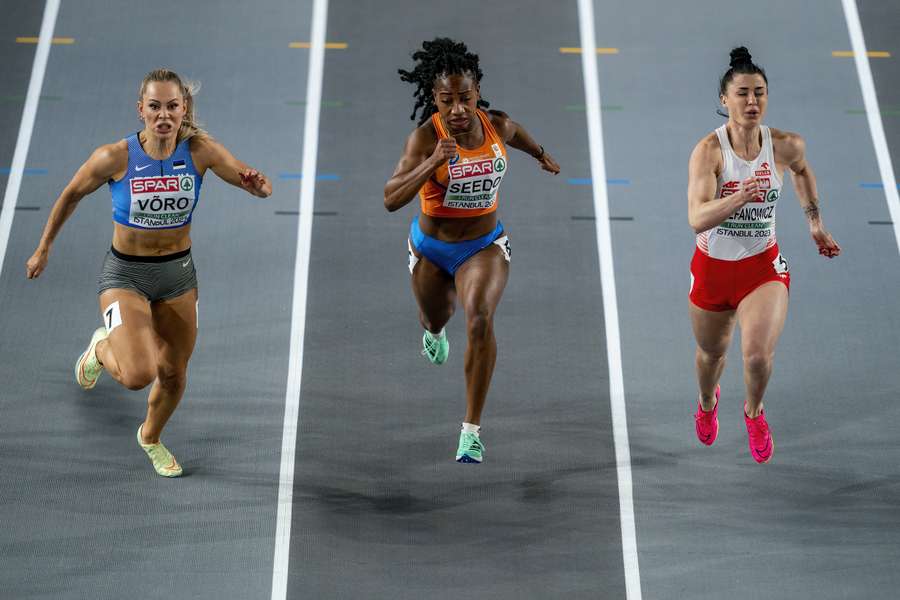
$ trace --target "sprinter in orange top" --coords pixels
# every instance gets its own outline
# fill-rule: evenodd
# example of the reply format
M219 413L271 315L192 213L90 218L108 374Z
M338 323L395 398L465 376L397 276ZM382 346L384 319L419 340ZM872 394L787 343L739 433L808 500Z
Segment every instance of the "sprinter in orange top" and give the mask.
M481 72L477 55L469 53L465 44L438 37L413 54L416 64L412 71L399 70L402 80L417 85L413 120L422 108L418 127L409 135L404 152L384 191L385 208L393 212L408 204L419 193L421 214L412 220L408 244L412 288L418 304L420 321L423 327L423 354L435 365L447 361L449 345L444 329L455 309L457 295L466 314L468 343L465 355L467 406L456 457L457 462L481 463L484 449L479 436L481 415L496 359L493 317L509 275L510 243L496 214L500 186L508 168L506 144L529 154L547 171L556 175L561 170L549 154L518 124L501 111L482 111L489 105L480 95Z

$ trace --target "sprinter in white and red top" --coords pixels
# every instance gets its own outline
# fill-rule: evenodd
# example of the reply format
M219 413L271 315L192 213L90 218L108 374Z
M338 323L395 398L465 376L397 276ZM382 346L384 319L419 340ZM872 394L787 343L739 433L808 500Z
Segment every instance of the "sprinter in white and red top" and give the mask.
M775 447L763 409L763 397L772 369L774 353L787 313L790 279L788 264L779 251L775 233L776 209L786 168L791 172L796 193L808 220L811 235L821 255L830 258L838 256L841 249L824 227L819 212L815 177L805 158L805 143L801 136L762 125L768 101L767 79L763 70L753 63L746 47L732 49L730 67L720 81L721 104L727 109L728 122L701 140L693 150L689 165L688 208L690 226L697 232L697 245L691 265L690 315L697 343L696 366L700 395L695 421L697 437L708 446L715 441L718 431L719 381L736 322L740 325L746 389L744 416L751 454L758 463L769 462Z

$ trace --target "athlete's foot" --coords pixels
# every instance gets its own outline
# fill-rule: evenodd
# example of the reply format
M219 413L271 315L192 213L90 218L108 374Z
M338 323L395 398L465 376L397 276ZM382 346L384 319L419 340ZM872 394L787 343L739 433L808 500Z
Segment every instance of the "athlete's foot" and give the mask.
M422 340L423 347L422 354L426 356L432 364L440 365L446 362L449 352L449 342L444 329L438 334L434 334L425 329Z
M702 405L702 401L698 401L698 407L695 416L695 428L698 439L705 445L710 446L714 443L717 437L719 426L717 415L718 409L718 403L720 395L720 388L717 384L715 391L715 403L712 409L708 411L704 410Z
M103 327L99 327L94 331L87 348L79 357L75 366L75 375L77 383L85 390L92 389L95 385L103 369L96 355L96 347L99 342L108 336L107 330Z
M748 433L748 440L751 454L757 463L768 463L774 452L774 442L763 410L761 410L759 415L754 418L748 417L745 411L744 418Z
M166 477L177 477L182 475L182 468L168 449L160 442L152 444L143 443L142 434L142 423L137 430L137 441L141 447L149 457L157 474Z
M462 463L481 463L483 460L484 447L480 440L479 434L462 431L460 434L459 443L456 455L456 461Z

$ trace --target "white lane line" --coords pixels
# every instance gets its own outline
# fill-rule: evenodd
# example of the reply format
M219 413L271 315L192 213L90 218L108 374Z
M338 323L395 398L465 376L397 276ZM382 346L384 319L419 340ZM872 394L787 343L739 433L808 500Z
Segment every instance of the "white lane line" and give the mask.
M311 31L303 144L302 172L294 280L288 375L286 388L276 528L271 600L285 600L287 593L296 443L298 426L306 315L308 278L317 162L317 153L328 2L324 0L314 0Z
M635 528L629 443L627 425L617 305L612 250L601 117L601 103L597 70L596 52L581 52L584 81L596 228L601 278L610 384L610 397L616 459L626 596L628 600L641 600L641 588ZM578 0L581 48L596 48L592 0Z
M41 92L57 17L60 0L47 0L45 6L40 32L15 149L0 216L0 274L1 274L7 248L22 178L30 145L39 100Z
M842 0L843 8L854 53L854 58L864 100L864 104L889 211L893 225L896 242L900 253L900 199L884 130L882 120L860 20L855 0Z

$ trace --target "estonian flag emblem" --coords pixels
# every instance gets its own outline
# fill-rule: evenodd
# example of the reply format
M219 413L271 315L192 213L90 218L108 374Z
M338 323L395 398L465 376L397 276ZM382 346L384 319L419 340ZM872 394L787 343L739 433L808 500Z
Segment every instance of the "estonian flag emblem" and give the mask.
M182 169L186 168L185 161L183 160L177 160L173 161L173 169L175 170Z

